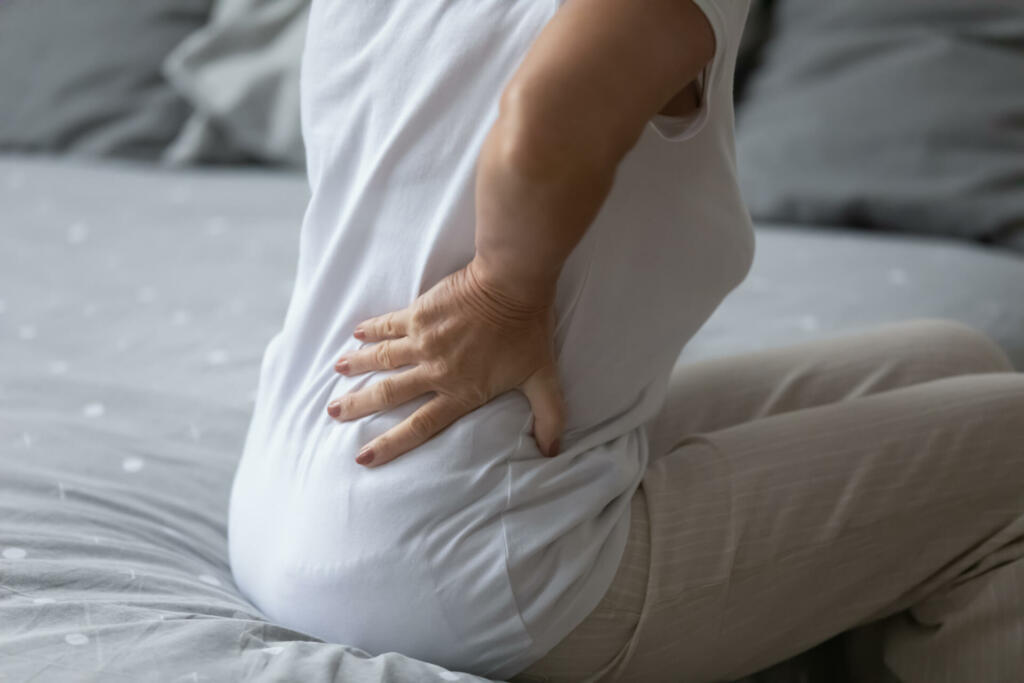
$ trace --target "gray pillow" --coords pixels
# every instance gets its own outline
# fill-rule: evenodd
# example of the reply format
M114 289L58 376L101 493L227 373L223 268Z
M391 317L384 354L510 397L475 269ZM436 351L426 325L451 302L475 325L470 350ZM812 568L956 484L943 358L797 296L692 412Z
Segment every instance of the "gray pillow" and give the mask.
M172 163L232 163L242 161L257 161L299 166L304 163L304 149L301 135L299 97L299 74L309 7L309 0L215 0L213 20L186 40L167 57L164 67L165 76L195 109L184 129L165 154L165 161Z
M763 48L760 64L747 81L745 97L737 109L737 160L743 196L755 220L835 225L958 236L1022 247L1024 235L1024 3L1001 0L863 0L852 2L821 2L817 0L776 0L770 38Z
M764 45L770 36L772 0L752 0L738 48L734 77L734 101L738 103L743 99L746 82L751 72L757 68L760 62Z
M158 158L163 148L177 135L190 109L161 76L161 62L176 44L207 21L211 0L4 0L0 2L0 150L59 152L87 155Z

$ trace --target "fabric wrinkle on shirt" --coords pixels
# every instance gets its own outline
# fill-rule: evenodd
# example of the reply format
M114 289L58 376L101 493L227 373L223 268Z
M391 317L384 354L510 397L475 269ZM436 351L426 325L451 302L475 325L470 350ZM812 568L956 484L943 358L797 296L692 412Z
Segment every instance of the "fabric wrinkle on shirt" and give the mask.
M338 356L364 346L351 332L366 318L406 307L446 275L465 266L474 254L474 173L479 148L497 115L500 92L561 0L491 0L352 2L313 0L302 66L302 121L311 198L302 222L296 281L283 324L263 353L255 408L232 491L229 519L229 556L238 588L275 623L376 654L393 650L455 670L499 679L511 677L550 650L598 604L614 577L628 533L630 501L649 460L645 425L663 404L668 376L683 346L746 274L753 258L754 232L736 184L731 77L749 0L695 0L715 30L716 52L702 73L701 106L684 117L655 116L620 165L609 197L564 266L557 288L555 347L568 415L560 456L546 458L533 440L530 405L521 391L507 391L389 464L367 469L353 460L362 446L401 422L434 395L343 423L326 415L327 402L406 368L343 377L332 368Z

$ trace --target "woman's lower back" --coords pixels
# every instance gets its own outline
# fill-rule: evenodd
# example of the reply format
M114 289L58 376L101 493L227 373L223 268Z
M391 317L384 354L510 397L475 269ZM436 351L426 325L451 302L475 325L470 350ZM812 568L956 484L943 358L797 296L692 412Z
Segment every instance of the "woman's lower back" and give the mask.
M511 390L454 422L426 443L379 467L365 468L353 460L361 447L405 419L430 396L344 423L327 416L327 402L405 368L346 377L332 370L336 357L361 344L351 337L356 322L403 307L472 257L474 249L474 160L496 112L501 83L555 10L555 2L343 3L314 0L303 70L303 127L312 197L302 225L296 283L281 333L266 347L254 413L233 488L229 521L230 559L238 586L272 620L290 628L372 652L396 651L450 668L498 678L511 676L548 651L595 607L612 580L626 540L630 500L649 459L644 425L660 409L669 372L681 348L749 269L753 235L725 149L730 119L722 113L686 145L673 145L648 129L620 166L614 187L599 214L560 272L556 302L555 348L568 414L559 457L546 458L531 436L532 414L524 394ZM428 41L447 62L424 60L420 37ZM392 5L403 13L400 27L389 13ZM407 86L378 94L383 83ZM719 112L729 112L724 99L714 101Z
M455 669L493 675L511 675L542 653L531 650L544 640L526 626L520 607L532 607L535 624L558 624L539 604L590 599L584 585L611 581L602 574L615 566L617 541L602 543L625 520L618 505L606 505L625 488L631 491L640 470L640 442L633 437L590 449L550 459L540 454L530 434L530 407L519 392L509 392L463 418L423 446L382 467L370 469L356 464L351 456L366 439L404 419L420 401L350 425L329 424L311 428L305 445L276 428L259 402L232 491L229 521L230 558L238 587L275 623L331 641L356 646L373 653L396 651ZM513 576L525 584L514 587Z

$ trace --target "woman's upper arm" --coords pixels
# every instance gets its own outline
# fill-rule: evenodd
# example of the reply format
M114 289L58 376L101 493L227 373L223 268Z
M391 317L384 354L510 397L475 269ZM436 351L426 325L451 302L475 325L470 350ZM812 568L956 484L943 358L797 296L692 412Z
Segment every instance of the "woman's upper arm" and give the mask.
M503 116L518 119L523 135L538 144L548 144L563 152L587 153L618 162L637 140L645 125L696 78L716 53L716 34L703 9L691 0L566 0L536 39L510 80L501 100Z

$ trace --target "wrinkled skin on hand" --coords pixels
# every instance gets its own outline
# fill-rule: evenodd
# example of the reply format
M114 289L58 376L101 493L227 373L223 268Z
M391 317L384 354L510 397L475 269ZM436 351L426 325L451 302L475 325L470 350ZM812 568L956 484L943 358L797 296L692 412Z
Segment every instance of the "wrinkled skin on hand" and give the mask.
M378 342L340 357L334 369L348 376L370 371L412 366L361 389L338 398L327 406L330 416L343 422L394 407L431 391L436 395L397 426L365 445L356 461L369 467L384 464L425 442L459 418L512 388L526 395L534 415L534 436L542 453L557 455L566 412L554 354L554 292L535 301L517 300L491 282L476 260L444 278L407 307L365 320L358 325L353 336L366 342Z

